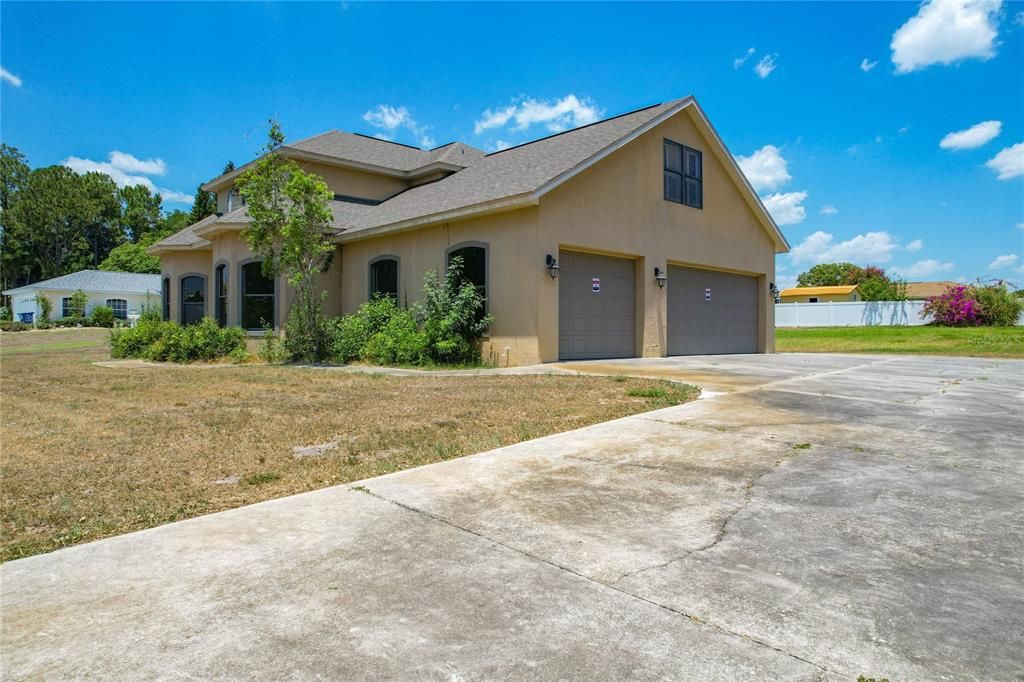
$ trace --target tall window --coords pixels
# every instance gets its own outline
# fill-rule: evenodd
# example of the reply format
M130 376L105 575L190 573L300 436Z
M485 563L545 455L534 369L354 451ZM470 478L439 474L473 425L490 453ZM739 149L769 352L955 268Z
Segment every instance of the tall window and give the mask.
M370 297L381 296L388 296L398 303L398 284L399 262L394 258L384 257L374 261L370 264L369 283Z
M486 248L482 246L467 246L450 251L448 255L448 265L456 257L461 258L463 267L462 281L472 283L484 300L484 305L480 312L480 318L487 313L488 306L487 295Z
M664 144L664 199L697 208L702 208L703 201L702 184L702 153L698 151L665 139Z
M162 316L164 321L170 321L170 278L164 277L162 283L161 295L162 301Z
M190 325L200 322L205 314L205 282L203 278L198 276L188 276L182 278L180 283L181 297L181 325Z
M215 270L215 317L218 324L222 327L227 327L228 286L228 273L226 264L219 264Z
M127 301L124 299L107 299L104 304L113 310L114 316L116 319L127 320Z
M61 314L62 318L65 318L74 316L74 312L71 301L71 297L63 297L62 300L62 312Z
M276 327L275 308L274 281L262 273L262 263L258 261L243 265L241 269L241 323L243 328L249 330L258 330L268 326Z

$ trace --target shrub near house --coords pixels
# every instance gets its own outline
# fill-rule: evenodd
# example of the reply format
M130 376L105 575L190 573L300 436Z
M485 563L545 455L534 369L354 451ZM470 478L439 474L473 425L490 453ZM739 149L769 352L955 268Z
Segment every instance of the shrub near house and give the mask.
M922 319L931 316L934 324L957 327L982 326L997 326L1006 327L1015 325L1024 307L1024 300L1014 295L1002 281L988 285L960 285L948 287L943 294L929 298L921 312Z

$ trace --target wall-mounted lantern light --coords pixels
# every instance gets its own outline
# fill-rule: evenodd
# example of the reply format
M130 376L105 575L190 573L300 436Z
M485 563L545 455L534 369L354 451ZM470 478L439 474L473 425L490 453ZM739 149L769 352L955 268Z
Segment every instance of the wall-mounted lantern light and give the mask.
M780 301L779 290L774 282L770 282L769 287L770 293L773 299L776 303Z
M656 266L654 269L654 276L656 280L657 284L659 288L664 288L667 280L667 273Z
M549 254L546 254L546 266L552 279L556 279L558 276L560 267L558 263L556 258Z

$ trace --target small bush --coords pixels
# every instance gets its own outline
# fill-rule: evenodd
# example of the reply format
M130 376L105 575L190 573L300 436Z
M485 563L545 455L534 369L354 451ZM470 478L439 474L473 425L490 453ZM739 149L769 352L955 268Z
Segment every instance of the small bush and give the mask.
M0 323L0 330L7 332L13 332L26 331L32 329L31 325L18 321L4 321Z
M1015 296L1003 282L975 288L975 299L980 308L980 315L983 325L990 326L1008 327L1016 325L1024 307L1024 300Z
M427 353L430 360L442 364L474 364L480 361L480 350L477 342L487 331L493 320L493 316L484 314L485 300L472 284L464 279L461 258L457 257L452 259L443 280L439 280L435 271L429 271L424 278L422 302L415 307L415 314L422 323L427 339Z
M287 347L275 333L271 327L265 327L263 337L257 353L258 357L265 362L271 364L280 364L288 361L291 356Z
M0 322L5 322L10 321L11 317L10 309L6 306L0 306Z
M96 306L93 311L90 320L91 326L111 328L115 325L116 319L112 308L105 306Z
M1024 307L1024 301L1014 295L1003 282L999 281L993 284L965 285L950 286L943 294L928 299L921 313L922 317L932 316L934 324L957 327L972 326L1015 326Z
M228 356L237 349L245 350L245 333L237 327L220 328L212 318L204 318L200 323L185 327L173 322L140 321L134 328L120 328L112 330L110 342L112 358L140 358L156 361L167 361L181 363L212 360Z
M252 358L252 357L245 347L234 348L228 355L228 357L234 364L243 364L249 362Z
M336 319L333 323L333 356L336 361L344 363L359 359L364 356L364 350L371 338L382 331L399 309L391 297L377 297L361 305L356 313Z
M88 318L77 316L68 316L52 322L52 326L56 328L61 328L84 327L89 326L90 322Z
M428 343L426 334L420 331L415 319L409 311L396 308L394 313L381 330L372 336L363 349L361 359L380 365L422 365L427 359L427 349Z
M921 312L922 318L931 316L935 324L958 327L971 326L977 326L981 324L979 307L974 297L973 288L962 285L948 287L943 294L928 299Z
M36 294L35 301L40 310L40 313L38 322L47 323L51 322L52 307L52 303L49 298L41 294Z

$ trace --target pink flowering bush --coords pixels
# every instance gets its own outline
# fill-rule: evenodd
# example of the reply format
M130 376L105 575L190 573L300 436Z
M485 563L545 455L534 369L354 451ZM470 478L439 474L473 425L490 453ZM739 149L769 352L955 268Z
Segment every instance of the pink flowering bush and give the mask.
M948 287L944 293L938 296L930 297L921 311L922 319L932 315L933 323L945 326L963 327L970 326L978 326L982 324L981 308L976 299L974 287L960 285Z

